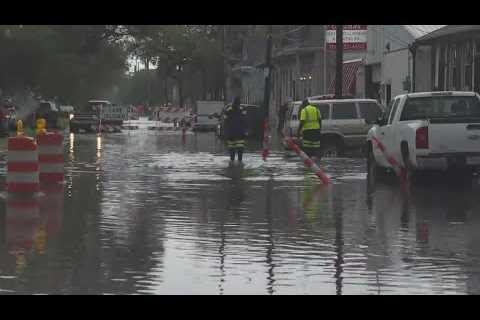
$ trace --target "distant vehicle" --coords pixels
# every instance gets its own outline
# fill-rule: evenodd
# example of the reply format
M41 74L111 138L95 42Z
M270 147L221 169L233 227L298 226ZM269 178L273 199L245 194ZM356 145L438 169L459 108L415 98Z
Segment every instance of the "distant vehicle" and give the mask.
M125 118L124 112L124 108L113 105L108 100L90 100L87 105L81 108L79 112L75 112L70 120L70 131L76 133L81 131L90 132L97 132L100 127L103 130L108 127L112 128L112 132L119 132L123 123L123 119Z
M51 101L41 101L35 113L35 117L36 119L43 118L46 120L47 124L47 128L58 128L58 124L59 110L55 103Z
M480 169L480 96L472 92L426 92L400 95L394 98L384 114L370 130L367 137L368 159L368 169L369 177L376 178L377 169L393 169L387 159L385 153L376 146L375 139L383 144L388 155L392 157L406 169L407 175L412 176L421 171L444 171L452 169L465 173L471 177L474 171Z
M16 127L17 125L16 123L17 119L17 115L16 108L12 106L12 107L7 108L6 112L5 117L6 122L5 125L8 131L16 131Z
M322 117L322 128L321 147L323 155L329 157L335 157L343 153L345 150L359 148L365 146L365 139L369 130L373 125L376 120L382 113L384 109L376 100L370 99L340 99L338 100L310 100L311 104L316 106L320 110ZM299 112L302 101L293 102L287 113L284 132L285 136L298 139L297 134L299 123Z
M197 101L196 104L196 112L194 112L198 115L212 115L216 113L220 113L223 109L225 105L223 101Z
M74 113L75 109L73 106L66 105L63 105L59 106L59 111L65 113Z
M260 106L256 105L244 104L240 105L247 109L247 138L259 138L263 137L263 126L264 114L263 110ZM227 104L220 114L215 115L219 120L217 127L217 136L223 139L224 135L224 113L227 107L231 106L231 104Z
M335 94L328 94L324 95L320 95L309 97L308 96L308 100L333 100L336 98ZM348 95L341 97L344 99L354 99L354 97L349 95Z
M211 131L215 132L217 127L218 121L216 118L211 115L204 114L200 114L195 116L194 115L193 121L194 119L192 130L195 131Z

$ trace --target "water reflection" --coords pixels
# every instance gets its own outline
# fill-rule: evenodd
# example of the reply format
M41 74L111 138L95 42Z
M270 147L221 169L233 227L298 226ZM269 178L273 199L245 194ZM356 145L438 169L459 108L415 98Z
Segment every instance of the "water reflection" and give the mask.
M75 141L75 135L74 133L70 133L69 136L69 160L72 161L74 160Z
M324 186L295 159L285 159L281 153L273 151L267 162L262 161L260 153L247 152L245 165L230 167L223 148L212 135L189 135L183 147L180 134L130 134L102 135L75 135L69 152L76 157L67 158L65 187L61 190L46 192L44 198L38 198L37 218L29 224L14 224L11 219L29 216L12 213L8 199L1 202L0 221L3 238L0 245L0 292L71 293L154 293L272 294L305 293L350 294L433 293L480 293L480 236L477 230L480 226L478 188L462 189L438 185L402 190L396 183L382 182L370 186L362 176L366 168L362 159L324 159L325 169L334 176L332 186Z
M99 135L97 135L96 141L97 159L99 159L101 158L102 144L102 137L99 133Z
M32 251L35 244L39 246L38 239L35 234L40 224L39 206L38 199L33 197L8 197L6 204L6 217L5 221L6 225L6 248L9 254L15 258L15 274L17 275L22 274L25 270Z
M273 259L273 254L275 247L273 236L273 227L272 204L272 197L274 184L272 176L267 182L266 193L266 212L268 241L266 257L266 262L268 267L267 288L267 293L272 294L275 292L274 287L275 280L274 276L274 272L275 266Z

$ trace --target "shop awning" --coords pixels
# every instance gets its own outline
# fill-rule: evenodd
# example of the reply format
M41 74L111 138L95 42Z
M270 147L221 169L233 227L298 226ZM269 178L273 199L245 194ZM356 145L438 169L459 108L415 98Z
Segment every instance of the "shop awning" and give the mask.
M358 59L356 60L348 61L343 64L342 94L345 95L355 95L354 88L355 90L356 77L358 69L363 63L363 59ZM330 84L328 92L334 94L335 92L336 76L334 76Z

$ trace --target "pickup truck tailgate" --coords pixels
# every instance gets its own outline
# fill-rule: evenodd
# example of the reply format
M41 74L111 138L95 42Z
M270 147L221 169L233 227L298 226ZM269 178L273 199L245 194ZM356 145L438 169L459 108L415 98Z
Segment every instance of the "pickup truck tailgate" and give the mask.
M457 153L455 152L467 153L480 152L480 123L430 123L428 132L429 138L429 151L432 153Z

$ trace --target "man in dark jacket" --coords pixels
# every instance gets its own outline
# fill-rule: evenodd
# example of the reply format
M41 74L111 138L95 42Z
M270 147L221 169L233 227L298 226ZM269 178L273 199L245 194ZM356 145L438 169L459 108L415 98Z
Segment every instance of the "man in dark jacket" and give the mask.
M238 161L242 162L243 158L243 154L245 146L245 140L247 128L246 113L245 108L240 105L240 98L236 97L233 102L232 105L227 107L224 114L225 124L225 135L227 146L229 150L230 154L230 158L232 162L235 160L235 154L239 155L238 156Z

